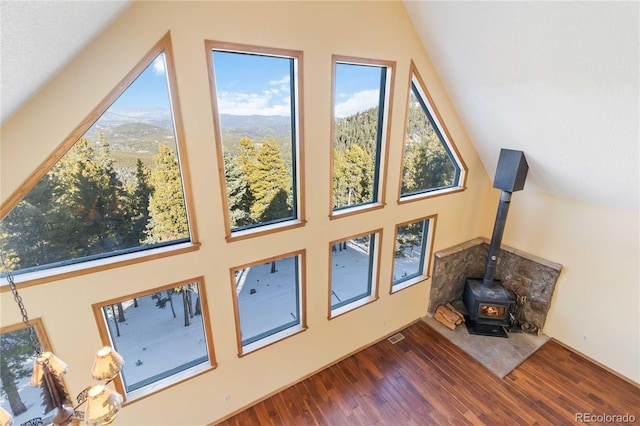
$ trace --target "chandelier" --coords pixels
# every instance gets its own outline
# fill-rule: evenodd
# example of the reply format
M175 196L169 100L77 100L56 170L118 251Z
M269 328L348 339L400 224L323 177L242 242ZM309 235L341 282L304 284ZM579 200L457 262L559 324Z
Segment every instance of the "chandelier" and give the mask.
M74 406L62 382L62 378L68 369L67 365L50 351L44 351L38 340L34 327L29 322L27 311L17 290L13 275L6 265L2 250L0 248L0 264L6 271L9 285L19 309L35 353L35 360L30 385L42 388L44 413L48 413L55 409L50 425L57 426L64 426L82 421L88 425L93 426L106 425L112 422L121 408L123 400L122 396L107 386L119 373L124 365L124 358L109 346L105 346L97 352L92 369L92 378L103 383L85 388L77 397ZM0 407L0 426L13 426L13 419L9 413ZM23 423L23 426L39 426L45 423L38 417ZM78 409L85 403L87 404L84 412Z

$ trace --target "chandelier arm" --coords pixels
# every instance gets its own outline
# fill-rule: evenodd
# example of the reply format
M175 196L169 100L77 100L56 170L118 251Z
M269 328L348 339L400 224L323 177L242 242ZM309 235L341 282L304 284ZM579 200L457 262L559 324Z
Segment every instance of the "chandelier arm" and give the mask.
M18 292L13 275L9 267L7 266L4 255L4 251L0 248L0 265L6 272L6 277L15 301L19 308L22 318L23 323L28 331L29 337L37 357L44 353L34 328L29 321L28 314L21 297Z

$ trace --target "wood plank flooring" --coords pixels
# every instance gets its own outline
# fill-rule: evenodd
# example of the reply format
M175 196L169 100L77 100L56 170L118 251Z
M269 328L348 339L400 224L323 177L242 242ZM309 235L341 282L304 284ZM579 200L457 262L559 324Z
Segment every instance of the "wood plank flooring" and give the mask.
M576 424L576 413L620 415L630 413L640 423L640 388L627 382L553 341L547 343L502 380L498 378L421 320L401 331L405 338L394 345L384 340L304 380L224 421L219 425L418 425L513 424L568 425Z

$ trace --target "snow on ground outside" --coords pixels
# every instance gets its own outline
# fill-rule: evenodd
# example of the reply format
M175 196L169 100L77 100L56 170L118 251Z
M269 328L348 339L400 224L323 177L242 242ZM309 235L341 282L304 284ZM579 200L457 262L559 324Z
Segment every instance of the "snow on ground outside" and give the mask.
M123 374L127 386L185 364L198 358L207 356L207 348L202 319L202 315L195 315L191 318L189 327L184 325L184 311L181 293L172 295L176 318L174 318L168 302L163 309L155 306L156 301L152 299L150 295L138 298L138 307L133 307L133 301L124 302L126 322L118 323L121 337L117 337L113 318L109 318L109 328L116 351L124 357L125 363ZM196 295L194 293L193 300L195 310ZM166 297L166 291L161 294Z
M201 316L194 316L189 327L184 326L182 296L178 294L173 296L176 316L174 320L169 304L163 309L158 308L150 295L138 299L139 306L135 309L132 302L124 303L126 321L120 324L121 337L115 337L115 327L111 318L109 324L117 351L125 358L124 376L129 385L206 355L207 351ZM276 261L277 273L270 274L271 263L251 267L247 272L238 297L241 324L245 336L253 336L293 320L297 313L294 285L294 257ZM349 245L347 250L332 252L332 289L342 301L362 293L366 287L369 263L367 254ZM20 393L30 410L15 419L14 424L20 424L32 418L42 415L41 390L30 386L28 376L19 382ZM394 264L394 278L415 273L419 268L420 255L418 246L414 251L414 257L396 258ZM3 408L10 412L8 401L0 395L0 402ZM87 385L95 384L90 377L90 372L86 372ZM74 371L71 365L69 374L84 374ZM253 294L249 293L252 288L257 291ZM332 303L338 301L332 295ZM76 397L72 389L71 398Z
M243 339L247 339L291 321L298 317L297 300L295 294L295 280L294 257L275 261L277 272L270 274L271 262L245 269L238 279L239 292L238 297L239 313ZM363 293L367 287L369 264L369 255L361 248L349 242L347 250L332 252L332 304L349 299ZM401 276L413 274L417 271L420 258L419 247L414 247L414 256L395 259L394 274ZM307 285L311 282L307 278ZM252 288L256 293L251 293Z

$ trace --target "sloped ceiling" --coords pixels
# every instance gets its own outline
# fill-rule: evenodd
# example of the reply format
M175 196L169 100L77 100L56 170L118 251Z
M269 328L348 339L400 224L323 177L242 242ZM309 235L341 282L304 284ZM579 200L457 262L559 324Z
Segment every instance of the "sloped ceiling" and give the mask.
M98 35L125 9L130 5L130 1L75 1L62 0L50 1L20 0L0 0L0 118L3 123L8 118Z
M523 150L530 167L525 189L545 192L592 203L638 210L640 195L639 175L640 165L640 19L639 2L490 2L408 1L404 4L462 121L490 176L494 176L500 148Z
M405 6L464 125L491 178L494 174L500 147L525 151L530 168L525 190L534 190L603 205L638 210L640 205L640 14L638 2L472 2L404 1ZM0 5L1 66L0 109L2 123L9 117L129 5L130 1L2 1Z

